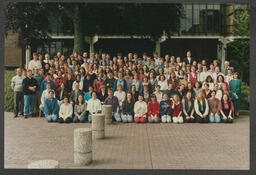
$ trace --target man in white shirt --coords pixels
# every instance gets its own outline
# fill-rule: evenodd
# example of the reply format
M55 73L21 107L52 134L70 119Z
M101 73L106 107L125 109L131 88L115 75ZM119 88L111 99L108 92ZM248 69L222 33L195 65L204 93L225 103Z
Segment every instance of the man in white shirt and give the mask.
M96 92L92 92L92 97L87 103L87 111L89 111L88 120L88 122L91 122L92 120L92 116L93 114L97 114L101 112L102 108L102 106L100 100L96 98Z
M21 68L17 68L16 70L16 74L18 74L12 78L11 83L11 88L13 89L14 93L14 117L17 117L19 112L21 113L19 114L23 114L24 102L23 88L22 83L25 77L25 76L22 75L22 70ZM20 109L20 105L21 103L21 107Z
M159 65L160 63L160 58L158 57L158 53L156 52L153 53L153 58L155 61L156 65Z
M37 53L33 53L33 60L30 61L28 67L28 69L32 70L32 71L34 74L33 70L37 68L37 69L41 69L42 67L41 61L39 60L38 59L38 54Z
M201 83L205 81L208 75L209 75L211 74L207 71L207 67L205 64L203 67L203 71L200 73L199 74L198 79Z

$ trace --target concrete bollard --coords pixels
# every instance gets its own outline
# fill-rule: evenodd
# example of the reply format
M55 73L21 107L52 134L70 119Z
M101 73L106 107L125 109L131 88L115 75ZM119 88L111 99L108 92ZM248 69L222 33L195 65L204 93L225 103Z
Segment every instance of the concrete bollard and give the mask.
M105 124L108 125L112 123L112 105L103 105L102 108L102 112L105 116Z
M82 166L89 165L92 161L92 132L91 128L76 128L74 131L74 163L77 165Z
M103 114L93 114L92 117L92 138L95 139L104 139L105 137L105 123L104 118L105 120L105 115Z
M58 161L54 160L37 160L39 161L35 161L31 163L28 165L28 169L57 169L59 168L59 164Z

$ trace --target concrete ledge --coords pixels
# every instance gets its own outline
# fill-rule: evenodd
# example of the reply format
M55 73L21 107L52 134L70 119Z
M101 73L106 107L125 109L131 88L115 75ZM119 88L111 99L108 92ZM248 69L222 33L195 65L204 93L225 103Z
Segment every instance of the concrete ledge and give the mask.
M58 161L54 160L39 160L34 162L33 162L28 165L28 169L57 169L59 168L59 164Z

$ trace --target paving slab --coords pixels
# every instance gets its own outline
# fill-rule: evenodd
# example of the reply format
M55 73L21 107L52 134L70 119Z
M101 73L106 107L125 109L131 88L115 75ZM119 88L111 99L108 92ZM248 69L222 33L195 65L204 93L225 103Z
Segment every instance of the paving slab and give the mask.
M29 163L38 160L50 159L58 161L61 168L81 169L85 168L94 169L202 169L249 170L249 115L240 116L233 124L201 124L197 123L189 124L176 124L158 123L148 124L122 123L106 125L105 134L105 139L101 140L93 140L93 157L94 161L89 166L83 167L76 166L73 161L74 145L73 133L75 128L87 127L91 128L91 123L73 123L69 124L47 123L45 118L29 118L26 120L20 117L14 119L12 113L5 112L5 151L5 161L4 168L27 168Z

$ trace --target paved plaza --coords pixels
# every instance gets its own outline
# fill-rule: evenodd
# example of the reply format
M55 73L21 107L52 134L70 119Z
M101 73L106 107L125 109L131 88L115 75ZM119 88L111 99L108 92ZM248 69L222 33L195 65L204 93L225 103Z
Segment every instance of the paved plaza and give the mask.
M233 124L172 124L147 124L124 123L107 125L106 130L106 138L102 140L93 141L93 162L90 166L84 167L78 167L73 164L73 134L74 128L91 127L90 123L69 124L47 123L44 118L30 118L26 120L20 117L14 119L12 113L5 113L5 168L26 168L29 163L36 160L47 159L53 159L59 161L61 168L120 169L224 169L245 170L249 170L249 115L241 115Z

